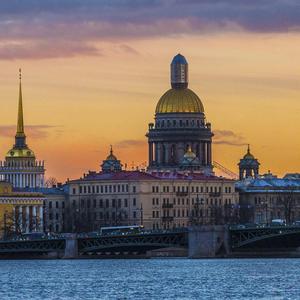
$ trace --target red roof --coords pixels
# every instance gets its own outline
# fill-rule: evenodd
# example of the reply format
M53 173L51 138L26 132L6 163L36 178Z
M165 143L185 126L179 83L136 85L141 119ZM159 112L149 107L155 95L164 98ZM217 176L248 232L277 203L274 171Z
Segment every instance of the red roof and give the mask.
M123 181L121 180L127 181L150 180L225 180L232 180L226 178L214 176L215 175L207 175L198 173L194 173L160 172L154 172L148 173L140 171L130 171L108 172L99 172L99 173L91 171L82 178L76 180L72 180L71 182L86 181L104 180L113 181Z

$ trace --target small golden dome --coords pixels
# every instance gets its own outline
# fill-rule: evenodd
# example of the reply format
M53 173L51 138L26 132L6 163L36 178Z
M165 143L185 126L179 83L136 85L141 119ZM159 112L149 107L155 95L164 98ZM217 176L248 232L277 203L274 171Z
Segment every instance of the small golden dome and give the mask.
M184 154L184 158L189 159L195 159L196 157L195 153L192 151L191 146L189 146L186 153Z
M204 108L202 103L199 97L191 90L187 88L183 89L175 89L175 88L167 91L160 99L156 107L156 113L204 113Z
M7 158L35 158L35 155L33 151L28 148L24 148L20 149L16 148L13 148L7 152L6 157Z

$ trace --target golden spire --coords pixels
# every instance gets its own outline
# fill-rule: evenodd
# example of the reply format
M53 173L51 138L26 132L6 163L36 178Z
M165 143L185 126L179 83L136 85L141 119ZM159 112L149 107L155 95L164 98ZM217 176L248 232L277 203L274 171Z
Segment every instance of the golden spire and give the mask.
M22 97L22 93L21 76L21 69L19 69L19 95L18 112L17 129L16 137L25 137L24 129L23 112Z

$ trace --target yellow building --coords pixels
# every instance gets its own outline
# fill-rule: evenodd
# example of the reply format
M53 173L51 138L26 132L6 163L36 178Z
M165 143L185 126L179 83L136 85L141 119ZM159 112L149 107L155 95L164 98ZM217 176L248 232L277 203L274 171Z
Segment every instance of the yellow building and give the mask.
M11 183L0 181L0 237L6 237L18 234L25 233L40 231L43 231L44 224L44 213L43 208L44 198L43 194L34 192L18 192L14 191Z

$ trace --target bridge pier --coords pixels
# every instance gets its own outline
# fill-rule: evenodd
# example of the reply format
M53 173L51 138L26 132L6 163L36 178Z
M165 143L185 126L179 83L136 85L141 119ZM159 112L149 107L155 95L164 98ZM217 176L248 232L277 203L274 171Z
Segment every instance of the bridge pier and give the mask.
M76 234L70 234L70 235L66 237L65 242L65 250L63 258L66 259L73 259L78 257L78 240Z
M229 237L229 231L228 226L216 225L201 225L197 226L189 227L188 240L188 258L207 258L222 257L226 257L230 254Z

